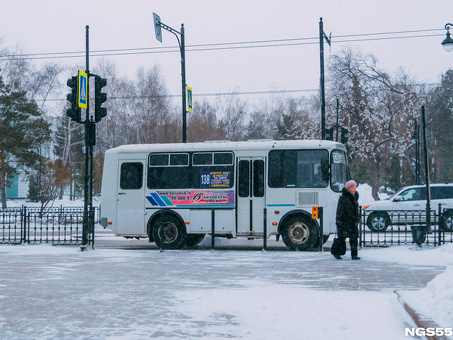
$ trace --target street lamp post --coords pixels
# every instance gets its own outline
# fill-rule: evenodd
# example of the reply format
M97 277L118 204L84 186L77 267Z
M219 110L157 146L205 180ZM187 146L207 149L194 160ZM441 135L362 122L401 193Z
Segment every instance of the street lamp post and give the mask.
M415 180L417 185L419 185L421 181L420 180L420 127L417 121L417 119L414 119L415 124L414 125L414 133L411 139L414 142L415 146Z
M447 29L446 38L442 41L443 49L444 47L445 51L450 52L453 50L453 40L450 35L449 31L450 27L453 27L453 24L449 23L448 22L445 26L446 31Z
M427 196L426 213L427 218L426 221L426 228L427 232L431 232L431 218L430 220L431 213L431 209L430 205L431 201L430 182L430 176L428 160L427 141L427 132L426 113L424 105L422 105L422 118L423 132L424 154L425 171L426 187L426 198Z
M319 31L320 53L320 93L321 115L321 136L322 134L321 140L325 140L326 135L325 122L325 101L324 68L324 38L330 47L331 41L329 37L324 33L322 17L321 16L319 24Z
M176 36L180 48L181 64L181 69L182 91L182 137L183 143L187 143L186 130L186 118L187 114L186 101L186 89L187 85L186 82L185 59L185 43L184 28L184 24L181 24L181 30L180 32L161 22L160 18L157 14L153 13L154 24L155 28L156 39L162 43L162 39L161 30L162 28L172 33ZM180 35L181 39L178 39Z

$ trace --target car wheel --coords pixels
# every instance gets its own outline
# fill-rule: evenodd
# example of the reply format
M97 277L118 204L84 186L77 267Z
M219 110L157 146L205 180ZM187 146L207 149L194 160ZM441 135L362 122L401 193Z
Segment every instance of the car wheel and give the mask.
M390 223L390 220L386 212L374 212L372 213L371 213L367 220L367 225L370 230L376 232L382 232L386 231Z
M453 212L452 210L448 210L443 214L443 218L442 229L447 232L449 232L453 231Z

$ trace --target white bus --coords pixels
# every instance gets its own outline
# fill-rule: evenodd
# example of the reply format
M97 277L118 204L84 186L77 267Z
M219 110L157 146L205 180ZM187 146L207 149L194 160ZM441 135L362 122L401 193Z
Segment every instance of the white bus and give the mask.
M196 143L127 145L108 150L105 155L101 194L101 224L112 229L116 235L131 238L147 238L161 247L172 249L194 246L203 240L206 234L211 234L213 223L215 228L215 237L221 236L229 238L244 237L251 239L275 236L277 240L281 237L286 246L294 250L304 250L319 244L320 221L312 218L312 206L323 207L323 233L325 242L330 234L335 232L336 205L341 191L349 177L346 148L343 144L322 140L303 140L281 141L265 140L260 141L234 142L225 141Z

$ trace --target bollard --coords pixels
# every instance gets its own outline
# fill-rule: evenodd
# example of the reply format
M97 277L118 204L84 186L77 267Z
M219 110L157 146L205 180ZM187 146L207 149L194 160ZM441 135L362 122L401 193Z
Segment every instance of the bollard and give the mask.
M441 209L442 204L440 202L438 205L438 240L438 244L440 247L442 240L442 234L443 226L444 222L442 212L442 207Z
M165 240L164 223L164 215L165 211L163 209L160 216L161 218L160 228L161 234L161 243L160 252L165 252Z
M22 235L21 236L21 242L26 243L27 241L27 236L26 238L27 232L27 208L26 206L22 206L23 210L22 208L21 215L22 213L21 220L21 225L22 223L21 231Z
M212 234L211 241L211 251L214 251L215 249L215 211L213 208L211 211L211 236Z
M267 208L264 208L263 213L263 251L267 251Z
M319 251L322 252L323 252L323 207L318 207L319 211L318 212L320 220L320 227L319 244Z

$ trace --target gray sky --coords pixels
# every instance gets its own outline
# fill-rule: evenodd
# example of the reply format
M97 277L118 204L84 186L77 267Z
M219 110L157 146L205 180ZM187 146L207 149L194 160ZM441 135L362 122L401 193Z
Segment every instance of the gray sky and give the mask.
M445 37L444 24L453 21L453 2L449 0L346 0L342 1L282 0L277 1L259 0L194 0L190 1L174 0L159 1L133 0L124 1L108 0L20 0L14 1L0 0L0 33L5 45L13 48L18 44L26 53L85 52L85 26L90 25L90 51L147 48L167 48L178 45L175 36L164 30L162 44L155 39L152 12L159 14L163 23L179 31L183 22L185 27L187 52L186 57L187 84L193 88L194 94L217 93L318 89L319 85L319 18L323 16L324 30L328 35L332 31L332 49L325 44L326 67L329 62L329 55L337 53L347 46L376 56L382 69L393 72L402 67L420 82L439 82L441 74L453 66L453 52L446 53L440 44ZM103 57L116 63L119 75L134 79L138 66L149 68L156 64L160 65L170 93L178 96L181 86L179 53L167 53L132 54ZM85 65L83 58L41 59L35 62L49 61L73 65ZM275 40L269 43L191 47L189 45L222 44L236 42L251 42ZM425 30L437 31L367 36L364 34ZM94 66L100 58L92 56L89 63ZM266 45L278 45L284 43L291 46L255 47ZM280 40L314 38L306 40L286 41ZM152 53L163 50L145 50ZM346 35L360 35L352 37L340 37ZM381 39L363 41L358 39ZM407 38L422 35L432 36ZM404 39L390 39L398 36Z

